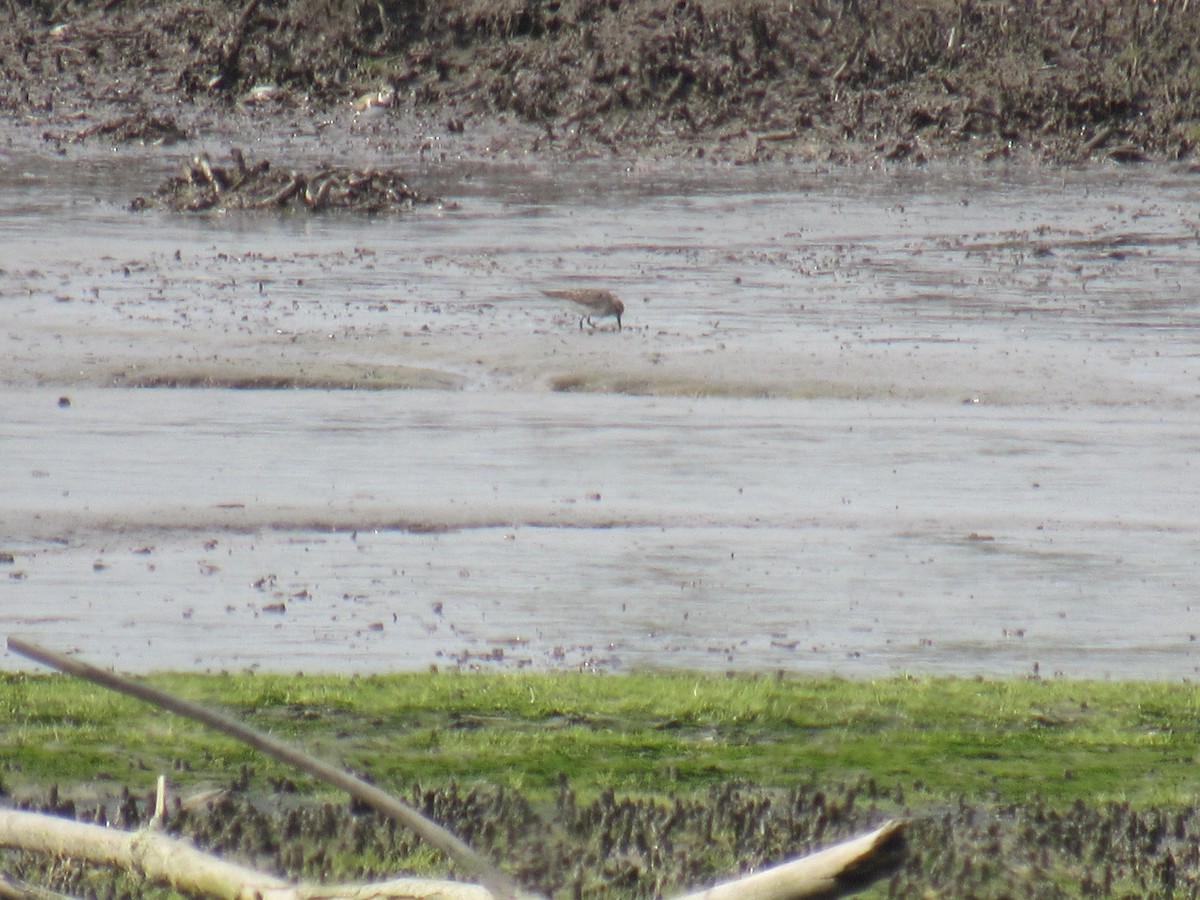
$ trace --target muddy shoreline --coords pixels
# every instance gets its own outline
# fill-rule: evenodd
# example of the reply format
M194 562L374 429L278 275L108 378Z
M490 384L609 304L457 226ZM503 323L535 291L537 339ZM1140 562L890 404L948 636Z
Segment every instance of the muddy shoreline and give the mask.
M689 157L728 163L1015 158L1058 163L1192 159L1200 131L1200 66L1193 65L1200 23L1177 2L1031 5L965 2L750 3L643 0L616 4L591 0L476 2L416 6L336 0L164 2L148 6L111 0L14 0L0 30L1 115L60 149L73 142L169 142L208 134L232 121L258 129L369 127L373 144L397 153L439 150L456 156Z
M179 148L84 147L67 161L28 157L6 198L11 267L0 281L11 325L0 337L8 404L5 420L8 583L22 598L6 624L55 644L112 647L103 663L133 670L281 665L311 668L462 666L798 668L863 676L907 670L1021 675L1034 666L1073 677L1193 678L1197 660L1195 479L1188 477L1196 397L1196 307L1181 275L1197 265L1193 177L1162 164L1068 172L1028 166L893 166L886 172L771 175L783 168L648 164L629 174L608 163L562 166L558 181L523 166L479 164L454 183L447 165L413 173L413 184L462 202L455 213L424 207L399 216L128 213L128 200L169 173ZM611 285L629 306L623 331L581 331L577 316L538 290L577 284ZM297 153L248 144L248 163Z

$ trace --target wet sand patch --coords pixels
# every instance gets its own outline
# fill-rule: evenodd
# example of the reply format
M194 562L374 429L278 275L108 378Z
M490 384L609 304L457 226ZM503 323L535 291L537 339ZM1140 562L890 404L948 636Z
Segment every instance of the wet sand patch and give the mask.
M123 603L121 665L212 658L205 635L254 636L231 666L279 640L312 665L599 666L777 667L867 675L900 670L1023 673L1035 661L1052 673L1192 672L1188 586L1195 583L1195 508L1186 462L1200 379L1194 363L1195 317L1178 273L1195 267L1185 176L1167 168L1117 180L1083 172L1044 181L952 170L846 180L809 173L801 189L784 173L735 177L728 183L592 170L585 186L532 172L461 176L462 208L387 219L248 216L206 220L123 208L138 170L95 162L69 169L80 188L30 204L22 181L0 224L25 263L0 275L8 326L0 332L9 407L0 439L18 455L3 473L8 548L32 617L72 605L72 629ZM627 303L622 332L579 330L577 317L540 288L605 284ZM1073 235L1144 235L1112 251L1073 242ZM282 598L252 587L273 574ZM191 385L128 391L112 384ZM100 184L107 199L79 204Z

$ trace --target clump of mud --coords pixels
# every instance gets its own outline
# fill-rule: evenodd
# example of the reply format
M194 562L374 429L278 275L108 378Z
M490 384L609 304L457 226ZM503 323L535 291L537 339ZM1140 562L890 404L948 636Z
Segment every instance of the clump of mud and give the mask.
M438 198L424 194L410 187L401 173L395 170L357 169L327 165L310 174L293 169L281 170L265 159L249 166L241 149L233 148L231 154L232 166L215 165L206 153L196 156L183 165L181 174L168 179L153 193L153 202L139 197L130 203L134 211L158 204L178 212L219 212L250 209L298 209L314 212L338 210L366 213L397 212L412 209L415 205L440 203Z
M81 143L91 138L99 138L122 143L131 142L152 145L170 145L189 138L187 130L178 123L174 117L167 115L154 115L144 109L136 112L117 116L74 131L65 133L44 132L43 139L57 143Z
M521 122L535 135L523 150L689 154L741 161L793 156L839 158L865 154L897 159L969 154L991 159L1022 151L1055 161L1189 157L1200 140L1200 19L1184 0L1065 0L1054 4L931 0L480 0L431 4L380 0L251 0L231 5L221 0L170 0L153 4L115 3L110 0L16 0L0 29L0 69L6 86L0 106L18 115L64 113L104 106L221 108L270 96L310 111L345 105L365 90L395 92L391 116L416 113L459 135L486 121Z
M1047 808L1037 801L1023 806L986 807L962 801L938 810L910 810L902 787L882 787L874 779L780 791L725 783L698 797L623 798L610 790L584 801L561 779L554 799L538 804L516 791L493 787L412 787L405 800L449 828L532 889L557 896L646 897L668 895L791 858L880 825L885 818L908 817L903 861L887 885L888 896L1027 897L1192 895L1200 886L1200 814L1196 807L1135 809L1126 803L1076 803L1067 810ZM349 805L297 800L291 783L278 784L274 798L253 798L245 792L251 773L243 773L235 784L198 803L174 803L165 827L209 850L282 875L315 880L380 880L402 874L404 863L418 848L417 840L393 822ZM0 872L63 892L102 896L120 895L120 886L98 884L96 872L19 853L0 857ZM109 806L72 803L53 788L48 796L23 800L18 806L133 829L152 815L153 798L139 799L126 792Z

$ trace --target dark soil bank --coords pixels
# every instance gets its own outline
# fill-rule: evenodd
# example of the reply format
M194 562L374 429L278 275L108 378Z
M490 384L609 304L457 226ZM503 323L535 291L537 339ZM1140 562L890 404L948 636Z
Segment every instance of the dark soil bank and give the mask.
M0 7L0 111L58 135L96 133L85 125L113 122L109 137L160 139L250 101L281 113L323 115L372 90L395 100L382 114L402 123L409 114L455 135L488 132L490 149L505 142L522 150L691 156L747 161L771 158L825 159L1025 156L1048 160L1190 158L1200 137L1200 18L1185 0L1052 0L917 0L464 0L452 3L415 0L171 0L151 4L120 0L4 0Z

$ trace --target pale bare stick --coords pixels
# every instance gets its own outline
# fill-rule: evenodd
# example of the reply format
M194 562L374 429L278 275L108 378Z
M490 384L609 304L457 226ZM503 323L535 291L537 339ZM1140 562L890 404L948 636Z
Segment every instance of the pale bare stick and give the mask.
M295 883L220 859L152 828L133 832L24 811L0 809L0 846L120 868L149 882L168 884L182 893L226 900L382 900L416 900L421 897L442 900L492 900L492 893L477 885L420 878L397 879L375 884L322 885ZM24 884L5 894L0 880L0 899L17 896L26 900L71 900Z
M287 881L209 856L182 842L153 831L134 832L17 810L0 810L0 845L61 857L67 857L118 867L130 872L139 872L148 880L172 883L178 890L200 892L212 897L229 898L243 896L242 890L254 891L258 896L285 896L272 893L285 891L290 887Z
M676 900L804 900L808 898L821 898L825 900L857 893L872 882L898 868L904 858L904 821L891 821L870 833L842 842L817 853L681 897Z
M526 896L514 881L452 833L395 798L354 775L262 733L225 715L172 695L160 689L131 680L83 661L60 654L19 638L9 637L7 643L9 650L58 670L133 697L207 725L343 790L358 800L406 826L432 846L442 852L499 898Z

